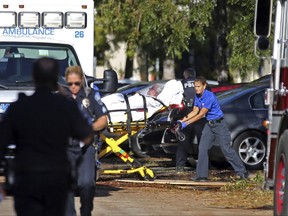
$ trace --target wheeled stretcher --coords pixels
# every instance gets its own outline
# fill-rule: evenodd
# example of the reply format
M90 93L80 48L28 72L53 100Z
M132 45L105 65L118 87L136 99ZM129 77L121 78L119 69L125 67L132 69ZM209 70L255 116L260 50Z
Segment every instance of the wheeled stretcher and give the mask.
M126 109L120 109L108 110L108 115L109 123L106 131L102 132L100 136L102 140L105 144L104 148L102 147L99 153L99 159L103 158L103 157L112 152L118 156L122 161L128 164L128 169L105 170L101 170L99 174L127 174L138 173L142 179L149 180L155 179L155 175L153 170L143 165L136 159L131 156L119 146L127 140L131 145L131 137L139 131L143 129L147 126L148 120L148 109L146 106L146 100L145 96L141 96L143 101L143 106L140 108L131 108L127 95L123 95L126 105ZM126 121L116 122L116 123L111 121L111 117L114 112L124 113ZM141 113L144 117L139 120L133 120L133 114L138 113L135 115L140 116L137 114Z

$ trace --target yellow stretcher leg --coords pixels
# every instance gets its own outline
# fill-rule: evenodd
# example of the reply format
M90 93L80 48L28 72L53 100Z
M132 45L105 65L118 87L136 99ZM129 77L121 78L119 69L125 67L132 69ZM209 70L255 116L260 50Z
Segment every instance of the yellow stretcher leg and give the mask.
M143 166L140 162L133 158L126 152L121 148L118 146L122 143L128 139L129 137L128 133L126 133L115 139L113 138L107 138L104 134L100 134L101 139L106 142L107 146L105 149L101 150L99 154L99 158L103 157L103 156L112 151L114 153L123 161L127 163L130 167L130 169L109 170L103 170L102 169L101 174L129 174L136 173L138 172L143 179L150 180L154 180L155 178L154 172L150 169L145 166ZM135 131L132 131L131 134L132 135L136 133Z

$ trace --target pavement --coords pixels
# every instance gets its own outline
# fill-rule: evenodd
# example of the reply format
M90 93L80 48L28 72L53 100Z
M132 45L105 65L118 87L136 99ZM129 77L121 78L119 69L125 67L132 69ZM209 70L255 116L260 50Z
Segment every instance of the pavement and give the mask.
M219 188L231 183L233 172L231 169L223 170L211 169L209 177L210 181L206 182L194 182L189 179L195 174L195 168L189 167L186 171L178 173L173 165L173 161L168 158L159 158L141 159L141 162L155 173L155 180L143 180L138 172L130 174L123 172L117 173L118 169L130 170L129 166L121 161L114 159L113 160L108 159L102 161L101 169L105 170L107 169L116 170L115 174L101 174L98 180L94 202L95 207L92 213L93 216L102 215L143 215L152 216L157 215L161 216L174 215L205 216L209 215L222 216L240 216L255 215L264 216L272 215L272 210L237 208L233 209L221 206L219 207L207 206L207 202L215 201L208 192L214 191L217 192ZM0 216L15 216L13 205L13 197L7 196L0 205ZM80 205L79 197L76 197L75 203L78 213ZM4 176L0 176L0 184L5 182ZM252 173L251 178L256 174ZM175 190L170 189L175 188Z

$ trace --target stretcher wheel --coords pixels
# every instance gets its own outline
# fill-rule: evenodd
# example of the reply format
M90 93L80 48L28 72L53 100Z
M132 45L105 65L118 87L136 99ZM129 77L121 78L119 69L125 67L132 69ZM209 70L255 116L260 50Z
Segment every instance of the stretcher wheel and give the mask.
M154 173L151 169L146 169L145 171L145 175L144 179L148 181L152 181L155 180L156 177Z

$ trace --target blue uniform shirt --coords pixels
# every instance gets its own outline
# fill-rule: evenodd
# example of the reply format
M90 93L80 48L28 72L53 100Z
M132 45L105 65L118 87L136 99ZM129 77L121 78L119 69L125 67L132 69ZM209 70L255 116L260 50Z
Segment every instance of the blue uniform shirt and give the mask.
M86 95L83 87L81 89L77 95L76 100L80 110L85 119L87 120L89 124L93 124L92 123L94 117L96 121L100 116L107 114L107 110L102 101L98 92L97 92L93 89L91 89L91 91L88 96L90 103L89 109L85 108L82 103L83 99L86 98ZM70 97L72 98L71 94Z
M203 108L207 108L208 110L208 112L206 114L206 119L209 120L215 120L220 118L224 116L224 115L221 109L216 96L213 92L211 92L206 89L205 89L202 95L202 98L200 95L196 94L194 105L200 109Z

